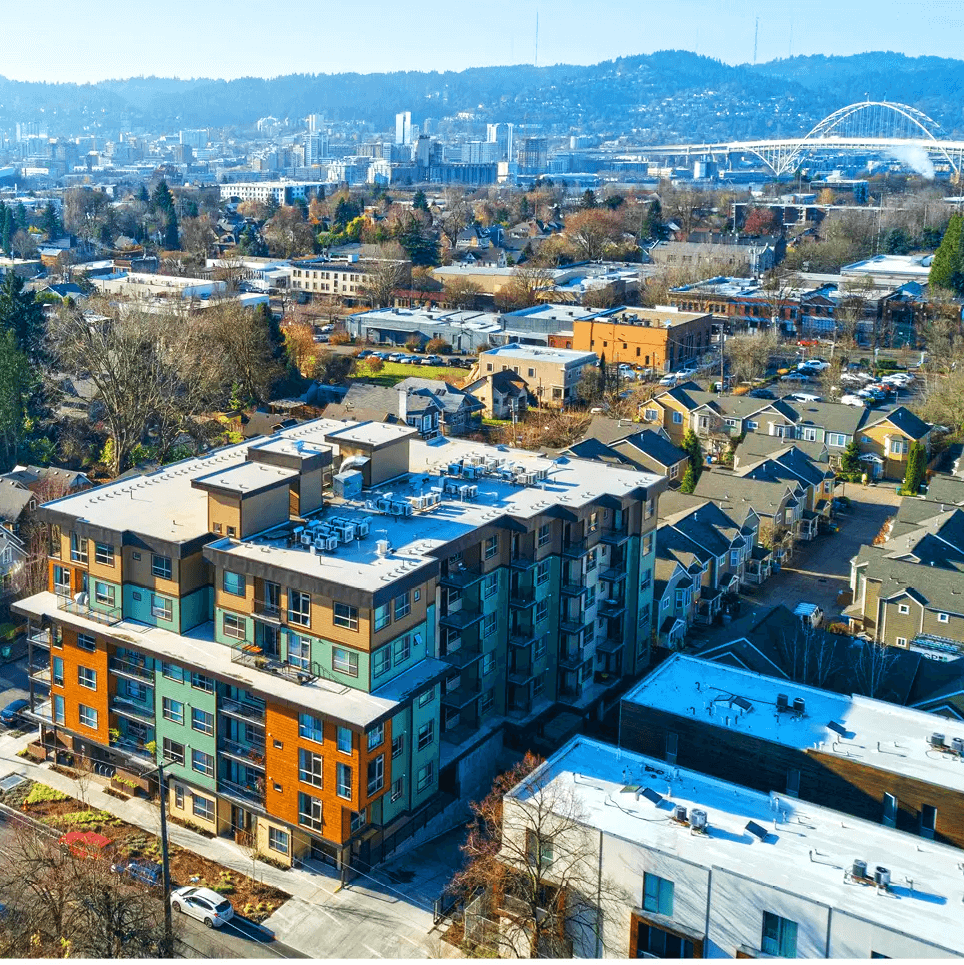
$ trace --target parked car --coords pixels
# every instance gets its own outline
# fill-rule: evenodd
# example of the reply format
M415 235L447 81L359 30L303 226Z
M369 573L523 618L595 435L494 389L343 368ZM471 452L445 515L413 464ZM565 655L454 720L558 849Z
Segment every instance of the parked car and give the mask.
M766 400L776 400L778 397L776 393L769 389L765 388L756 388L749 392L749 397Z
M797 366L798 370L809 369L817 372L821 372L830 366L830 363L823 359L818 357L816 357L799 362Z
M800 402L809 402L814 403L824 401L819 395L808 393L795 393L785 397L789 400Z
M823 622L824 616L822 608L815 604L806 602L799 602L793 612L804 624L808 624L815 629L819 627Z
M208 928L220 928L234 917L234 909L230 902L219 894L208 888L200 887L180 887L172 891L170 901L174 911L187 914L203 922Z
M29 707L29 700L22 698L11 701L0 712L0 723L6 726L14 726L24 721L23 720L22 712Z
M111 865L111 870L116 873L125 875L138 882L152 886L159 886L162 882L162 865L139 859L127 859Z
M850 394L846 394L841 397L839 401L841 404L853 406L864 406L864 399L858 395Z

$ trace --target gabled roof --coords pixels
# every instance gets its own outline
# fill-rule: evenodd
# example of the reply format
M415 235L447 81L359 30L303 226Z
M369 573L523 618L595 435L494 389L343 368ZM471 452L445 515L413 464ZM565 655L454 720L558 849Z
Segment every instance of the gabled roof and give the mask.
M800 490L800 484L796 482L758 480L717 471L704 471L701 475L694 494L722 504L723 508L745 506L763 515L772 516L781 509L789 494L794 494Z
M11 523L17 522L32 500L36 500L36 495L10 479L0 478L0 520Z
M612 448L626 457L630 460L635 461L638 454L642 454L658 465L668 467L675 465L687 458L687 453L653 430L647 429L612 443Z
M604 415L594 414L591 419L589 426L585 433L584 438L593 438L603 443L609 444L633 435L639 432L639 425L628 420L617 420Z
M881 418L867 422L865 428L878 425L884 422L888 422L906 435L915 440L921 439L933 428L903 406L900 406L888 412Z
M564 450L564 453L578 458L620 465L632 465L631 461L622 455L613 448L595 439L585 439Z
M453 414L464 409L471 411L481 410L485 406L473 396L442 380L423 378L411 377L403 380L394 387L396 391L404 390L408 393L409 398L429 396L436 400L445 412Z

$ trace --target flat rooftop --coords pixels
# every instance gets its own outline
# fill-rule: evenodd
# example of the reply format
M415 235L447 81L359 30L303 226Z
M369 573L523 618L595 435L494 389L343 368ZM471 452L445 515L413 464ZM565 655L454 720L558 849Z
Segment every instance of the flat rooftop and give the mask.
M905 932L959 955L964 945L964 917L960 913L964 892L960 850L793 799L759 793L586 737L576 737L535 772L550 799L558 793L563 801L574 795L582 810L580 821L607 834L679 857L698 866L730 869L742 875ZM888 893L844 879L855 859L865 860L871 870L881 864L893 874ZM708 818L707 834L696 834L671 819L674 805L705 810ZM524 802L532 793L532 778L510 791L509 796ZM763 841L746 830L751 820L767 833ZM642 793L660 796L656 804Z
M871 767L964 792L964 765L958 756L936 752L927 740L934 732L942 733L948 746L954 737L964 738L964 723L861 696L848 696L769 677L711 661L675 654L623 696L624 701L683 716L695 716L704 724L731 730L798 750L812 749L853 760ZM791 704L798 697L805 701L804 715L776 711L776 694L785 692ZM734 702L737 697L751 704L750 710L743 710ZM843 736L828 726L832 722L842 727Z
M503 357L513 359L535 361L563 365L567 365L590 358L595 358L595 353L514 343L510 343L487 350L479 358Z

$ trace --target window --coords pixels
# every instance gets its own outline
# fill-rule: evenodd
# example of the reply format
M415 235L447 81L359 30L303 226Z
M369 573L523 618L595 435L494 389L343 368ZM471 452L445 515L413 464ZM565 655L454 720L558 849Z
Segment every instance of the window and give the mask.
M197 772L209 777L213 777L214 773L214 757L204 752L196 750L192 750L192 769Z
M395 640L393 647L393 661L396 666L408 660L410 655L410 639L408 634Z
M545 656L547 649L547 640L545 634L536 639L534 649L533 659L538 660Z
M740 561L740 550L731 550L729 555L730 563L730 567L735 567L739 565Z
M288 588L288 622L296 625L310 627L310 594ZM336 605L336 617L335 624L338 625L337 614L338 603Z
M358 654L341 647L332 647L332 665L334 670L354 677L358 677Z
M763 915L763 929L761 949L765 954L788 958L795 958L797 946L797 923L766 911Z
M111 607L115 606L115 588L111 585L99 581L95 581L95 601L99 604Z
M63 658L59 657L52 657L52 683L56 686L64 686L64 665Z
M184 810L185 804L185 794L183 785L178 784L174 784L174 791L175 807L179 810Z
M382 675L392 668L392 650L391 646L385 646L375 651L372 656L372 675L376 678Z
M224 635L230 639L244 640L246 633L245 619L237 614L224 612L222 616L222 626Z
M543 585L549 580L550 574L550 564L548 560L538 563L536 574L536 586Z
M64 724L65 722L65 698L61 695L54 695L53 702L53 718L55 723Z
M431 745L434 741L434 720L429 720L420 727L418 733L418 738L417 747L419 751Z
M658 410L652 408L648 408L644 410L644 417L645 421L649 422L653 422L658 420L659 416Z
M826 436L826 440L828 447L837 447L842 448L846 446L846 435L842 433L827 432Z
M222 587L224 592L236 596L245 596L246 590L246 580L245 575L226 570L222 574Z
M433 781L434 771L434 766L431 761L418 770L416 777L416 788L418 792L423 791L431 785Z
M681 936L639 919L634 919L636 930L636 957L641 958L674 959L693 959L695 950L693 942Z
M380 631L390 624L391 620L391 606L388 602L375 608L374 615L374 623L373 630Z
M192 729L200 733L211 735L214 731L214 715L198 708L192 708L191 719L191 725Z
M391 801L394 802L399 800L404 795L404 777L400 777L393 782L391 792Z
M394 759L400 756L404 750L404 734L394 737L392 743L392 758Z
M347 629L354 631L358 631L358 612L357 607L335 602L333 608L333 622L336 627Z
M668 917L672 917L674 900L674 885L672 881L660 877L654 874L644 873L643 900L643 909Z
M895 641L895 645L903 647L907 645L907 638L903 637L896 637Z
M551 539L551 528L549 523L540 525L538 532L537 546L542 546L548 544Z
M528 859L531 863L536 864L541 868L546 868L551 865L554 857L553 852L552 837L541 835L531 829L526 829L526 847Z
M592 512L589 517L588 522L587 531L591 533L598 531L598 512Z
M299 750L299 781L321 788L323 780L323 757L303 748Z
M215 805L213 800L194 793L192 796L192 809L194 816L209 821L213 821L215 817Z
M587 573L596 569L598 561L597 558L597 550L592 548L587 555L586 568Z
M183 744L164 737L162 747L164 757L169 761L180 766L184 766L185 762L185 748Z
M380 723L372 728L367 733L367 748L369 752L380 746L384 742L385 736L385 731L384 724Z
M214 692L214 683L213 679L197 672L191 672L191 686L196 689L210 692Z
M933 840L935 836L936 829L937 811L936 807L924 803L921 808L920 817L920 833L921 837Z
M88 668L82 666L78 666L78 682L81 687L93 690L97 690L97 677L96 670Z
M170 557L152 554L152 575L159 578L166 579L172 579L172 561Z
M313 741L319 743L323 743L323 720L316 716L308 713L299 713L299 736Z
M672 420L674 424L682 424L683 420L682 414L676 411L672 412Z
M88 564L87 540L81 538L75 533L71 533L70 541L71 545L70 554L71 561L83 564Z
M901 614L909 614L910 610L909 605L905 604L898 604L898 612Z
M183 724L184 720L184 704L180 701L175 700L167 697L162 697L162 714L165 719L178 724Z
M384 755L381 755L369 761L367 767L367 792L369 796L373 795L382 789L384 785Z
M348 765L339 762L336 767L336 793L340 798L351 799L352 795L352 770Z
M114 548L112 545L95 542L95 561L99 564L111 567L114 567Z
M758 428L758 422L753 420L746 420L746 426L748 430L754 430Z
M365 827L367 823L367 809L363 809L360 811L352 814L350 820L350 833L353 834L359 831Z
M162 662L161 667L163 677L179 682L184 682L184 673L183 668L178 665Z
M394 618L396 621L402 619L410 613L411 607L411 602L410 593L407 591L395 597L394 604Z
M288 646L287 650L288 662L291 666L306 670L310 667L311 643L310 638L293 633L288 636Z
M483 620L482 636L487 637L493 634L497 631L499 614L494 612L486 615Z
M786 792L788 796L798 798L800 790L801 773L799 769L788 769L787 774Z
M490 652L485 654L482 659L481 666L481 675L484 676L492 673L495 669L496 660L495 659L495 653Z
M351 755L353 747L353 739L352 732L348 727L338 726L336 734L336 745L339 752Z
M86 634L78 633L77 638L77 643L79 648L88 652L96 652L96 639Z
M428 704L434 699L435 690L434 686L419 695L418 702L418 706L422 707Z
M499 582L498 572L493 572L485 577L483 585L483 598L486 599L490 598L498 592Z
M268 831L268 849L285 855L289 854L289 833L273 826L269 826Z
M78 706L80 724L92 729L97 729L98 725L98 714L96 710L80 703Z
M300 791L298 796L299 806L298 823L315 831L322 831L324 826L323 817L323 802L319 799Z
M226 533L228 537L236 537L236 527L229 525L226 528Z
M498 535L493 535L485 540L483 558L486 560L490 559L498 553Z
M803 427L799 429L800 438L805 441L816 441L817 431L814 427Z
M479 704L479 712L481 716L489 712L494 707L494 690L490 689L482 694Z
M667 762L671 764L675 764L677 759L678 745L678 735L675 733L667 733L665 737L665 754Z
M648 499L645 505L644 518L648 519L652 518L655 512L655 500L651 499Z
M151 613L155 618L170 621L173 619L173 606L171 600L152 593L151 598Z

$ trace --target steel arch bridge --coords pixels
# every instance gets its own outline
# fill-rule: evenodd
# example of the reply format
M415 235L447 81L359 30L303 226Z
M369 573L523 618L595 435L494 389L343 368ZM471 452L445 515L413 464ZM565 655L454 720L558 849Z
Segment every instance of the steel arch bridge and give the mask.
M754 154L778 176L793 171L806 156L826 151L837 153L873 153L897 158L908 157L913 152L922 152L932 161L947 163L957 175L964 167L964 141L951 139L933 119L911 106L891 102L867 101L849 105L829 115L812 128L804 137L702 144L661 145L644 149L647 153L688 156L712 156L734 154Z

